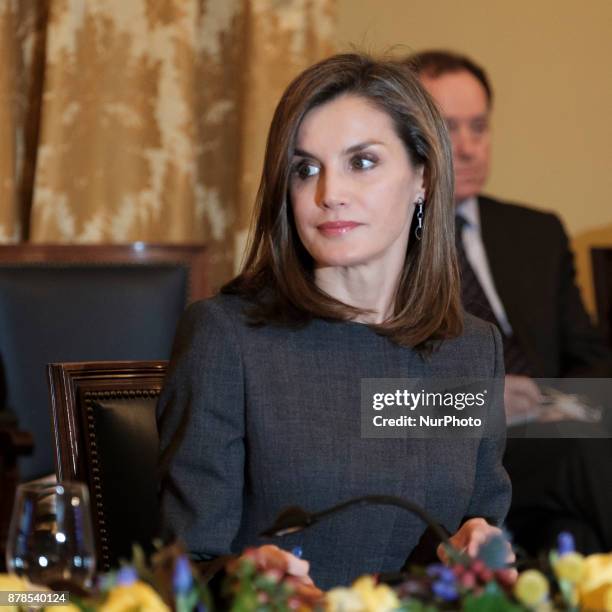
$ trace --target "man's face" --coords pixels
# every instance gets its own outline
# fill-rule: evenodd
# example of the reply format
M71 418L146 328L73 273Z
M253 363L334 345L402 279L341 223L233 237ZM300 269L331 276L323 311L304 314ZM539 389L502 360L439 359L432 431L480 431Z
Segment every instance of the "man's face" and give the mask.
M446 121L452 142L455 178L455 199L457 203L480 193L488 177L490 162L490 145L489 110L485 89L471 73L463 70L457 72L447 73L435 79L422 74L421 82L436 101Z

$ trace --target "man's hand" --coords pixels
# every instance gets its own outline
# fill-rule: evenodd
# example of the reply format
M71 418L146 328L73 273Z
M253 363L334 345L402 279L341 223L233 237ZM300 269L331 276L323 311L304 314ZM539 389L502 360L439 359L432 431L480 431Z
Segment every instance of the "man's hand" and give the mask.
M536 414L543 399L540 390L534 380L526 376L510 375L505 375L504 401L507 424L511 424L516 420L520 420L525 417Z
M501 535L502 531L497 527L491 525L482 518L473 518L466 521L459 529L456 533L449 538L450 543L454 549L471 557L476 557L479 549L482 544L493 535ZM506 579L510 582L514 582L519 574L515 569L511 568L506 570ZM506 559L507 563L513 563L516 558L511 546L507 541L507 554ZM443 563L448 563L448 557L442 545L439 545L437 551L438 556Z

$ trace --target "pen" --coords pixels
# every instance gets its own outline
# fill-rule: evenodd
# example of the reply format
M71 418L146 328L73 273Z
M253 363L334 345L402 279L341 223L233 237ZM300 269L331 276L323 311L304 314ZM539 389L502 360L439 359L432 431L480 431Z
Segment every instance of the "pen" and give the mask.
M292 549L291 553L295 556L299 558L301 558L303 553L302 547L301 546L297 546Z

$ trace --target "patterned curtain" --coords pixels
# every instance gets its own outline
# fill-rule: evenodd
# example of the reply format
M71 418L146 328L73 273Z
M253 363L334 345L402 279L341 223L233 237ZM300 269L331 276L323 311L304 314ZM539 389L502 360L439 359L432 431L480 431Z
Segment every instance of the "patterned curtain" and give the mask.
M0 242L118 243L139 240L153 242L208 242L213 246L215 284L231 276L236 248L247 225L261 166L265 138L274 105L286 84L302 68L333 51L334 0L35 0L0 0L0 195Z

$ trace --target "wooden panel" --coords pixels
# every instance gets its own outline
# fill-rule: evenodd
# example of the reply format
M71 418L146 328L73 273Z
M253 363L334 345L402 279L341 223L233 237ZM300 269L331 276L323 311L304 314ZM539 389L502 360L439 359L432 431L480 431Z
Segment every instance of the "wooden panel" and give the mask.
M32 244L4 245L0 246L0 263L18 264L91 263L169 263L177 262L188 266L190 270L190 302L210 296L207 249L205 245L191 244L151 244L136 242L136 243L117 245L78 245Z

